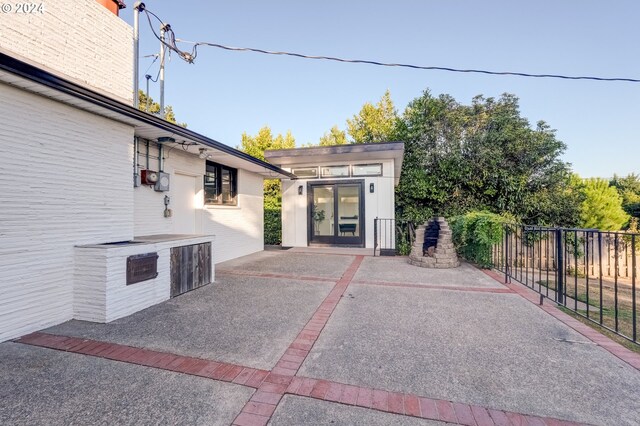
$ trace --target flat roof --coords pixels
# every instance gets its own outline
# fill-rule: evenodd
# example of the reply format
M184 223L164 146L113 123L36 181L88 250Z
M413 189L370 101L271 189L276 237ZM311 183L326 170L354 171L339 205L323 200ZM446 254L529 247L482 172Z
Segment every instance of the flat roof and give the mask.
M213 148L217 154L215 160L234 167L242 168L262 175L266 177L283 177L295 179L296 176L274 165L188 129L167 121L162 118L146 112L52 73L0 51L0 81L27 91L51 98L90 112L128 124L135 128L135 135L146 139L155 140L159 137L170 137L187 142L194 142L204 147Z
M352 144L298 148L275 150L265 150L265 158L272 163L281 165L288 164L300 163L300 159L307 157L312 156L316 159L323 157L338 157L343 158L347 155L352 154L373 154L382 158L397 158L399 153L401 159L404 152L404 142L391 141L391 142Z
M401 171L404 154L404 142L392 141L394 142L388 142L357 144L351 144L275 150L265 150L265 159L271 163L280 167L305 164L315 164L320 165L324 163L346 161L352 162L356 161L367 162L379 160L394 160L394 173L395 183L398 184Z

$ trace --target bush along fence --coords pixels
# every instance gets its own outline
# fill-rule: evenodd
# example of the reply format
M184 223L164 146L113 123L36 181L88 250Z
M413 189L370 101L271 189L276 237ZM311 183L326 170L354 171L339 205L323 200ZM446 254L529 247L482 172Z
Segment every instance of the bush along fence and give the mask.
M638 344L638 262L640 255L640 234L635 233L604 231L592 229L575 229L505 224L500 225L500 238L491 245L491 266L504 273L506 282L512 279L523 284L581 316L633 342Z

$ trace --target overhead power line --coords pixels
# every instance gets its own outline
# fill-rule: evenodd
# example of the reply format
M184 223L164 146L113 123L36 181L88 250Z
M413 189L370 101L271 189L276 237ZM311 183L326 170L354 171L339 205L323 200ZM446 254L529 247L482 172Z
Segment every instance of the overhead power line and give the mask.
M155 17L158 21L162 22L158 16L145 9L154 35L170 49L177 53L182 59L192 64L198 55L198 46L207 46L230 51L251 52L269 55L288 56L307 59L333 61L337 62L363 64L387 67L396 67L423 70L430 70L461 73L470 73L501 76L512 76L534 78L546 78L570 80L583 80L607 82L621 82L640 83L640 79L617 77L576 76L557 74L543 74L507 71L498 71L478 69L464 69L449 67L413 65L415 64L391 63L378 61L357 59L349 59L330 56L320 56L308 55L300 53L281 51L274 51L262 49L246 47L235 47L209 42L196 42L179 39L175 37L173 30L169 30L170 34L168 42L163 42L154 29L149 14ZM178 48L176 42L188 43L193 45L191 52L185 51Z

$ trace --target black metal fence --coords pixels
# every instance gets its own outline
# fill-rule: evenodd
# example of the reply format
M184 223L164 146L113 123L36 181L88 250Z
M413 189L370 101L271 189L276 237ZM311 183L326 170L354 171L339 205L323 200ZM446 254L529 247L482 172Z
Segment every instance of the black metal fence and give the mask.
M415 235L415 229L412 222L404 220L398 220L390 218L374 218L374 256L395 256L396 254L403 255L409 254Z
M579 315L633 342L638 343L638 288L637 284L640 235L631 233L602 231L593 229L575 229L517 225L505 225L502 241L493 247L492 256L494 267L505 274L505 281L516 280Z

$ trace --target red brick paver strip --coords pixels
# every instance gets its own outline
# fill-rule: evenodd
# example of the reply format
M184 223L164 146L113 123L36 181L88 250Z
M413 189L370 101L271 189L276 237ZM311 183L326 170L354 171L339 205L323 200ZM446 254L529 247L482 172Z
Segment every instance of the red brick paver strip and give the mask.
M358 280L351 283L353 285L364 285L381 286L392 287L411 288L431 290L466 291L467 292L493 293L504 294L513 293L514 291L508 288L495 288L479 287L457 286L426 284L416 284L400 282L372 281L366 280Z
M539 305L540 295L523 284L517 283L504 283L504 275L492 270L480 270L489 276L525 299L534 304L547 313L573 329L583 336L601 347L636 369L640 370L640 354L634 352L628 349L599 332L593 328L577 320L554 306L555 302Z
M243 366L161 352L112 343L72 337L55 335L39 332L35 332L17 339L16 342L41 347L134 364L191 375L196 375L226 382L233 382L257 389L270 372Z
M301 281L322 282L329 282L334 283L338 280L336 278L316 276L296 275L273 273L265 273L256 271L236 270L216 270L216 274L221 275L230 275L254 277L263 278L275 278L295 280Z
M296 376L293 381L304 384L306 380L314 384L312 392L302 386L290 386L285 393L295 395L309 397L329 402L338 402L330 389L342 389L342 395L339 402L348 405L354 405L379 411L469 426L485 426L541 425L550 426L554 425L577 426L581 423L492 409L475 405L428 398L416 395L391 392L383 390L337 383L332 381L311 379Z

